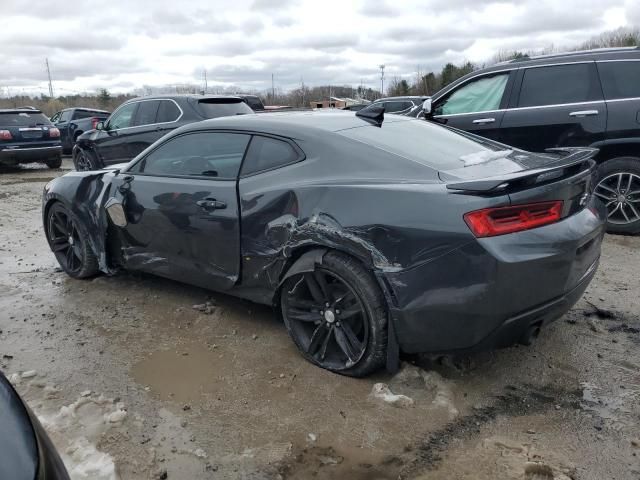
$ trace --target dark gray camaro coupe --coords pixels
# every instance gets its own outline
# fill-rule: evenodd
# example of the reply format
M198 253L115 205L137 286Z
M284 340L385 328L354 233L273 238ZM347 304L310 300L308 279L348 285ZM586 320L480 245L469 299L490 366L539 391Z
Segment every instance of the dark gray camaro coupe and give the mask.
M80 278L123 269L140 270L279 307L287 329L304 357L322 367L351 376L363 376L385 365L394 370L400 352L445 352L502 346L518 341L529 342L543 325L563 315L579 298L596 271L603 232L602 208L591 195L592 149L566 149L536 155L419 120L396 116L363 118L347 113L295 113L221 118L192 124L173 131L126 164L95 172L73 172L51 181L44 190L43 217L47 239L62 268L73 277Z

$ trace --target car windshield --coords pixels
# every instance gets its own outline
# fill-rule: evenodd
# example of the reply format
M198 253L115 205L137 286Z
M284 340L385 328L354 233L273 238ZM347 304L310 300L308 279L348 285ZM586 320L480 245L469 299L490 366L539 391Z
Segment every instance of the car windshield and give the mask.
M9 127L13 126L16 127L22 127L40 125L48 125L50 122L41 112L14 112L8 113L0 112L0 126Z
M347 137L376 147L391 153L439 170L448 170L464 166L469 163L469 159L483 156L483 152L494 152L504 150L503 145L486 142L480 142L467 135L462 135L452 130L420 120L392 120L387 117L380 127L369 125L336 132Z
M244 101L237 99L204 99L198 101L197 108L202 115L207 118L215 118L219 117L253 113L253 111Z

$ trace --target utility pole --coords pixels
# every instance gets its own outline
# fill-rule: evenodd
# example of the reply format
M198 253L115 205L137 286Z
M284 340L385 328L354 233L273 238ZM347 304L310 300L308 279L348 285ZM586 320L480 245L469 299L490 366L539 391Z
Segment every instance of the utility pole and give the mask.
M271 76L272 84L272 103L275 104L275 95L274 80L274 76L273 72Z
M50 98L53 98L53 90L51 77L49 64L48 62L48 58L45 59L45 60L48 78L49 94Z
M204 92L206 95L208 88L207 77L207 73L205 68L203 71L204 81Z
M380 77L381 83L381 96L384 96L384 73L385 65L383 64L379 65L379 66L381 73Z

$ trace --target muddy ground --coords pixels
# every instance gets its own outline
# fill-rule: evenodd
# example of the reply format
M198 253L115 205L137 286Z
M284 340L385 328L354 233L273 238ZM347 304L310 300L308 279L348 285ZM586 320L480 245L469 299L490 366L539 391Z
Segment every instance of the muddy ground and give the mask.
M71 168L68 160L55 172L36 164L0 172L0 366L39 415L76 478L263 479L295 478L342 479L637 479L640 472L640 238L606 236L601 267L584 298L565 317L543 331L532 347L517 347L460 358L406 358L404 371L394 377L383 372L363 380L341 377L309 365L298 354L281 323L269 308L158 278L127 273L80 282L63 275L48 248L41 229L40 195L45 182ZM394 393L411 397L413 405L402 407L369 398L374 383L386 383ZM210 308L192 308L209 301Z

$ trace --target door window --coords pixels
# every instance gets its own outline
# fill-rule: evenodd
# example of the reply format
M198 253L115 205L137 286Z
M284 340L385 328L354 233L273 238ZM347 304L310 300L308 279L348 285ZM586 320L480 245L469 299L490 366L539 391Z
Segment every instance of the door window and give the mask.
M258 136L254 136L248 149L245 161L242 168L242 176L279 167L293 163L299 160L301 156L295 148L290 144L284 141L268 137Z
M640 97L640 61L618 61L616 62L604 62L598 63L598 68L605 96L606 100L628 98L636 98Z
M169 100L161 100L158 110L156 122L159 123L166 123L173 122L177 121L181 114L179 109L173 101Z
M132 124L133 116L138 105L137 101L123 106L111 117L108 123L108 128L111 130L126 128L130 127Z
M86 118L90 117L94 115L92 112L84 110L76 110L73 115L73 119L79 119Z
M391 101L389 102L385 102L385 113L391 113L400 112L411 108L413 105L410 101Z
M71 121L72 112L71 110L67 110L62 112L61 112L59 120L59 122L68 122L70 119Z
M59 120L61 113L62 112L57 112L51 117L50 121L54 123L58 121L60 121Z
M156 123L156 115L159 107L160 101L156 100L148 100L144 101L141 101L136 112L134 121L132 126L141 126L148 125Z
M445 115L471 113L496 110L499 109L508 79L510 73L505 73L488 77L484 77L466 84L453 92L447 98L443 103L437 106L434 112L435 115Z
M250 136L245 134L214 132L198 132L171 138L145 157L131 170L149 175L168 176L200 176L218 179L236 179Z
M602 100L602 94L593 63L574 64L525 69L518 103L518 107L542 106L584 102Z

